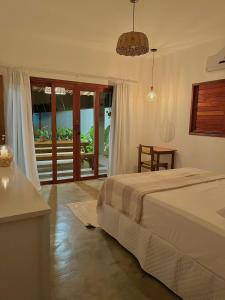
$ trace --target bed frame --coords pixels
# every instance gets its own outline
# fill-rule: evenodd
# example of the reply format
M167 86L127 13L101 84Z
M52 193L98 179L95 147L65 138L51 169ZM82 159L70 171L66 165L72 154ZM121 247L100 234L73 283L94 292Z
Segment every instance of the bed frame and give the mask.
M98 220L101 228L113 237L124 247L137 258L143 270L158 279L174 292L184 299L193 300L225 300L225 281L217 275L212 272L191 257L181 252L165 240L161 238L149 229L144 228L142 225L136 223L107 204L104 204L98 208Z

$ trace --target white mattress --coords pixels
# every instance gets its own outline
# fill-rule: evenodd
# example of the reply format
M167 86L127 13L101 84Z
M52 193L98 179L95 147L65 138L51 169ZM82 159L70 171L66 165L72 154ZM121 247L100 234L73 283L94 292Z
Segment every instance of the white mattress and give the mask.
M143 208L143 214L141 224L144 227L149 229L161 238L168 242L181 252L191 257L204 267L223 279L225 279L225 219L217 212L225 207L225 180L217 181L169 191L150 194L144 197Z

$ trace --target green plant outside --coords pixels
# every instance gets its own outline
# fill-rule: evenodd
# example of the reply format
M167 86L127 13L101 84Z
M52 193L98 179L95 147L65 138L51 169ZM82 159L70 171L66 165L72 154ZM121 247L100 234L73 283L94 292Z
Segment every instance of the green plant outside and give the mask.
M51 134L50 133L47 128L48 127L42 127L42 128L35 131L34 133L34 137L35 141L40 141L51 140L52 138Z
M81 134L81 139L83 142L87 142L88 144L86 148L89 154L94 152L94 127L92 126L86 134ZM73 130L70 128L57 128L57 140L62 141L68 141L73 139ZM42 128L35 131L34 134L35 141L47 141L52 139L51 133L48 131L47 127L42 127ZM109 142L110 126L108 125L106 129L105 127L104 134L104 155L107 156L109 155Z
M109 142L110 134L110 125L109 125L105 128L104 133L104 155L108 157L109 155L109 144L110 140Z
M86 148L88 153L93 153L94 151L94 127L92 126L87 133L88 134L81 134L81 140L84 142L88 142L88 144Z
M65 141L70 140L74 139L73 138L73 130L70 128L57 128L57 140Z

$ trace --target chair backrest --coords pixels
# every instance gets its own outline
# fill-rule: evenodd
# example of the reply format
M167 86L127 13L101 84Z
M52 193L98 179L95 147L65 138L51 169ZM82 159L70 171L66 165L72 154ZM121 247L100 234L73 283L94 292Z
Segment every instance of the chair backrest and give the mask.
M142 154L149 155L150 155L151 166L151 170L153 168L153 164L154 156L153 146L150 146L139 144L138 151L138 168L139 172L141 169L142 158Z
M141 145L139 145L141 148L141 153L145 154L150 155L153 153L153 146L148 146L139 144Z

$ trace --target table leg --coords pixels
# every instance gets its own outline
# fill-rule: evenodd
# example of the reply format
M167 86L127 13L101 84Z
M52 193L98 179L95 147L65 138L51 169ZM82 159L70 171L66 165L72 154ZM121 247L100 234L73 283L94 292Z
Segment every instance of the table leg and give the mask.
M174 152L170 155L172 156L171 159L171 169L174 169L175 156L175 152Z
M159 171L159 167L160 155L161 154L157 153L157 159L156 170Z

